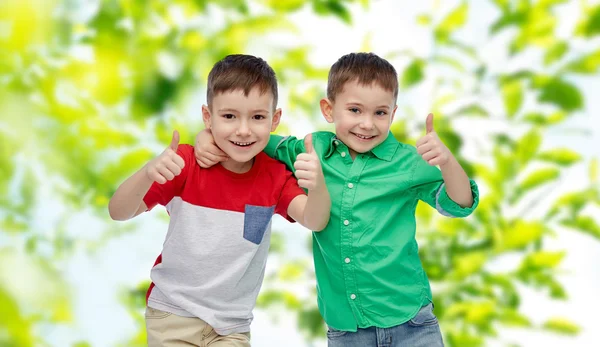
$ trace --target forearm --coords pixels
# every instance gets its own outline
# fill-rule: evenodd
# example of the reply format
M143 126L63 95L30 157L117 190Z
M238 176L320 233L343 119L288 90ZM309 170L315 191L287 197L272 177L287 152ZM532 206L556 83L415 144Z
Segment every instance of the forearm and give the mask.
M143 198L152 185L153 181L149 179L145 171L144 167L130 177L120 185L109 202L109 214L113 220L127 220L134 217L143 202Z
M314 231L320 231L325 228L329 221L331 210L331 201L329 193L326 187L322 187L324 188L309 191L303 215L303 220L302 224L307 228Z
M462 207L471 207L473 204L473 197L469 179L466 173L454 156L452 156L446 164L440 166L440 167L448 196L455 202Z

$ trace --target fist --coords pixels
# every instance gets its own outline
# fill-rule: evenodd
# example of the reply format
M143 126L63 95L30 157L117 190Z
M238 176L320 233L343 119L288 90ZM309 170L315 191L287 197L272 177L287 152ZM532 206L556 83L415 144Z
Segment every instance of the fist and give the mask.
M171 144L157 157L150 161L145 168L146 174L149 179L160 184L162 184L172 180L181 173L185 165L184 160L177 154L177 150L179 142L179 133L175 130L173 133Z
M195 142L194 151L195 157L197 162L201 167L205 168L209 168L215 165L220 162L226 161L228 159L228 155L219 148L216 144L213 136L211 130L205 129L197 134Z
M305 137L304 141L306 152L298 155L294 164L295 174L298 180L298 185L303 188L310 190L324 189L325 185L324 178L319 157L313 147L312 142L312 134L310 134Z
M452 156L450 151L439 138L433 127L433 114L430 113L427 117L426 122L426 135L419 139L416 144L417 151L427 163L433 166L446 164Z

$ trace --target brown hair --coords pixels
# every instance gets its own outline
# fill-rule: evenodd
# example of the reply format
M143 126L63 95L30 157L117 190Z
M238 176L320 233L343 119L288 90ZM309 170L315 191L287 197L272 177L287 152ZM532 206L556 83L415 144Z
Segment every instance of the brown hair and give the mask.
M373 53L350 53L339 58L332 66L329 72L327 90L327 98L332 101L335 101L335 97L343 91L344 85L348 82L356 80L362 85L370 85L375 82L388 91L393 92L395 100L398 95L398 77L395 68L386 60Z
M273 109L275 109L278 101L277 79L274 70L263 59L250 55L236 54L227 56L215 64L209 73L207 85L207 102L210 109L214 95L227 91L236 90L243 90L246 97L252 89L257 86L259 87L261 94L271 92L273 96Z

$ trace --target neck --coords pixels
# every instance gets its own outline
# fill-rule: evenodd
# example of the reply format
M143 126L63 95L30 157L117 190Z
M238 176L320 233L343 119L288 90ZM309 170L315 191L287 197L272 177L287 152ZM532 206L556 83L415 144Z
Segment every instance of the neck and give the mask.
M230 157L230 159L226 161L221 163L222 166L229 171L240 174L248 172L251 169L255 159L253 158L252 160L245 162L239 162L233 161Z

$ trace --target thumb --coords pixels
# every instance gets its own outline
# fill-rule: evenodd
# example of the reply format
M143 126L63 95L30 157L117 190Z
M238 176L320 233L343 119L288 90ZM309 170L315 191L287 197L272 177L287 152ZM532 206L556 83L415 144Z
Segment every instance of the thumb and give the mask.
M304 142L306 153L312 154L314 151L314 149L312 141L312 134L308 134L304 139Z
M433 114L431 113L429 113L426 119L426 134L428 134L434 131L433 122Z
M177 130L174 130L171 142L169 146L172 150L176 152L177 150L180 139L180 136Z

